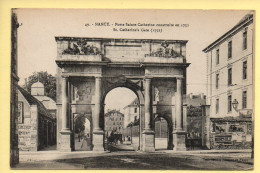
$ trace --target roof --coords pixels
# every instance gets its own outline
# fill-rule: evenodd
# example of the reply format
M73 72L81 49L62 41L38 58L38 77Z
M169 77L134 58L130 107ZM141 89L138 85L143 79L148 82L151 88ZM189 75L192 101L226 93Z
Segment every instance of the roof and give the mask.
M53 109L52 110L56 109L56 102L51 98L47 96L41 95L35 95L34 97L40 101L45 107L45 108L49 110Z
M18 89L30 105L37 105L39 113L42 115L52 119L54 119L56 118L52 116L40 101L33 96L28 92L22 88L23 87L18 86Z
M125 106L123 109L127 109L125 108L133 106L138 106L139 102L138 98L135 98L130 104Z
M44 85L42 83L38 81L38 82L32 84L31 88L44 88Z
M220 43L227 37L233 33L234 32L238 30L236 29L239 29L251 21L253 21L253 14L248 14L246 15L232 28L228 31L215 41L209 45L209 46L204 49L203 48L203 52L205 52L205 53L209 51L219 44Z
M106 116L110 116L111 113L117 113L122 116L124 116L124 114L117 110L111 110L105 114L105 118Z
M196 95L189 94L187 95L186 96L186 104L188 105L197 106L206 105L206 96L204 94Z

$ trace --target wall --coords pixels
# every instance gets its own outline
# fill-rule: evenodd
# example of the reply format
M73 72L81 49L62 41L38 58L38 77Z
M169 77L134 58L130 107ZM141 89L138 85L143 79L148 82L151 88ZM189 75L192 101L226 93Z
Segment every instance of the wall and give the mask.
M29 106L26 102L22 102L24 103L25 113L24 122L18 125L19 133L18 131L19 137L19 144L18 146L20 151L37 151L38 149L38 110L36 105ZM30 107L29 111L28 108L28 107Z

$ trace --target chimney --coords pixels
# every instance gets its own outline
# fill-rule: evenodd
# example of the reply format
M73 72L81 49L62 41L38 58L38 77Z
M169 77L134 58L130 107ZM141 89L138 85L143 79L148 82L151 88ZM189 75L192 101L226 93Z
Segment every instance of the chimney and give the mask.
M204 99L204 93L201 93L200 96L203 101Z
M189 95L190 99L193 99L193 93L190 93Z

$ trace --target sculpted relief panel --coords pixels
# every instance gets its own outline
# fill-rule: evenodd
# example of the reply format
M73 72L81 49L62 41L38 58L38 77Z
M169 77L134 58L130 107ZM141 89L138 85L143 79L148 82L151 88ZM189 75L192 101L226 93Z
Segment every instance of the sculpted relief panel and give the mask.
M145 56L160 57L173 58L180 57L184 56L182 54L182 47L180 43L169 43L165 41L160 44L155 44L155 43L151 45L151 50L149 54L145 54Z
M171 114L172 108L172 100L174 97L176 88L176 84L174 80L169 78L167 79L153 79L152 86L152 90L153 108L153 112L154 114L159 113L162 115L167 114L165 113Z
M67 55L65 54L74 55L97 55L101 54L100 48L97 47L97 43L89 41L84 40L82 39L83 40L73 41L68 41L68 47L66 48L62 51L62 55Z
M76 103L92 104L91 103L92 97L95 93L95 83L94 79L85 79L83 80L76 81L75 79L72 83L73 87L72 88L72 100L77 102Z
M170 105L168 104L172 103L172 98L175 94L176 83L175 83L174 79L155 79L157 80L153 80L153 100L154 102L157 101L157 104L165 104Z

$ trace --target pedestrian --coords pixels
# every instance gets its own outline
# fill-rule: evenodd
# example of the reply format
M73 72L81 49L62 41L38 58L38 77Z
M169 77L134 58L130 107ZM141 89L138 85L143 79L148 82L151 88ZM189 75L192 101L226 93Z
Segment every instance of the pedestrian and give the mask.
M194 141L195 140L191 139L191 150L194 150Z

